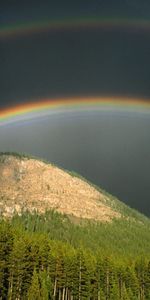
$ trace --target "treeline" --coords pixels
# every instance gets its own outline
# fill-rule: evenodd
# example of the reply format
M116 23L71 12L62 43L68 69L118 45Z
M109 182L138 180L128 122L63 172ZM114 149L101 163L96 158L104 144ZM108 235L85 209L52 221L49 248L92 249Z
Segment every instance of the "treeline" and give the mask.
M62 240L50 236L48 232L43 232L39 224L38 217L27 214L23 217L16 217L10 222L2 220L0 223L0 300L49 300L86 300L150 300L150 259L144 253L139 256L132 257L127 253L122 255L115 255L115 250L110 249L107 254L98 247L94 250L80 241L77 246L73 246L73 242L67 240L67 234L63 236ZM55 215L55 224L58 231L61 224L65 223L65 219L58 215L53 213L49 213L49 218ZM80 226L82 230L86 231L89 227ZM53 226L48 229L53 232ZM49 223L50 227L53 222ZM76 238L78 242L78 234ZM107 235L104 239L107 240Z
M36 212L33 214L25 212L20 216L16 215L12 218L11 223L13 227L22 229L31 233L37 232L47 234L50 239L54 239L63 241L68 243L76 248L82 246L91 250L94 252L98 249L100 250L102 254L110 256L112 254L117 260L119 256L129 258L135 257L135 253L138 256L143 255L149 257L150 251L150 221L139 219L129 218L125 219L121 218L117 220L115 219L110 223L104 223L85 220L76 218L72 216L63 215L53 210L45 212L47 213L40 215Z

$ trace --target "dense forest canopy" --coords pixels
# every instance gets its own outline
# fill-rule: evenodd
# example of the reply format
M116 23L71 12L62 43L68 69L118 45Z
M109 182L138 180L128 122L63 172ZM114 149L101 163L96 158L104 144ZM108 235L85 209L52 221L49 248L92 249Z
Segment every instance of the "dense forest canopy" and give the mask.
M91 299L95 300L122 299L127 300L150 299L150 257L149 253L150 239L150 229L149 222L142 224L127 220L122 220L115 221L110 224L75 220L72 222L69 217L53 211L49 211L42 215L25 213L21 216L15 216L10 220L1 220L0 225L0 299L17 299L44 300L48 299L77 300Z

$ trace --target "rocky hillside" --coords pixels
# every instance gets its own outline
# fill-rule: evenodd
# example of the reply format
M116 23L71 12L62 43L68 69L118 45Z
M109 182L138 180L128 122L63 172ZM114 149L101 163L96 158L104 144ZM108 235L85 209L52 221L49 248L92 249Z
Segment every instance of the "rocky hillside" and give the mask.
M16 212L20 214L23 211L27 210L31 212L36 211L43 214L46 210L53 209L57 210L59 212L79 218L83 218L104 221L110 221L114 218L120 218L121 214L110 206L108 197L86 182L76 177L71 176L70 174L50 164L45 163L36 159L12 154L0 154L0 212L2 216L11 217Z

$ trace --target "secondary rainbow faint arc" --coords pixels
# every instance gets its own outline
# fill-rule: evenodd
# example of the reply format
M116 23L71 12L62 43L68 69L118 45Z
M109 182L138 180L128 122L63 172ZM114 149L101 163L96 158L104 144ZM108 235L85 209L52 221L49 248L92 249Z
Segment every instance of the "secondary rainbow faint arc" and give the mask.
M105 107L109 108L110 107L119 108L123 109L126 108L130 111L132 109L136 111L137 110L141 111L144 110L148 110L149 113L150 111L150 103L148 100L131 98L126 98L108 97L110 98L102 97L95 97L91 98L87 97L83 98L84 97L79 97L77 98L71 98L49 99L43 99L33 102L29 102L0 110L0 123L1 125L4 121L6 122L9 120L15 120L15 117L20 116L27 115L31 113L41 112L49 110L66 109L71 108L72 110L76 108L81 108L83 109L87 107L92 109L94 106L94 108L99 107Z
M89 16L91 17L85 17L84 16L80 17L59 19L51 20L53 19L45 20L37 20L21 22L16 22L9 24L5 24L0 26L0 38L6 38L12 36L21 35L28 34L26 35L32 34L38 32L42 32L52 30L80 29L85 28L124 28L135 29L150 30L150 21L147 19L130 18L116 17L106 17L108 16L102 17L95 17Z

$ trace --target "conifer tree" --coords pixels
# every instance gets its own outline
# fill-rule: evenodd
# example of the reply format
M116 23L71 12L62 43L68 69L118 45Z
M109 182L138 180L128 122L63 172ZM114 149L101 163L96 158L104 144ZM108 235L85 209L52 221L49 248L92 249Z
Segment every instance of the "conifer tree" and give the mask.
M104 293L101 287L100 290L98 292L98 298L95 299L102 300L106 300L105 294Z
M11 225L5 221L0 222L0 300L86 300L150 300L150 264L149 255L146 256L142 255L137 259L130 253L129 257L123 250L118 258L113 248L108 249L109 256L104 250L101 244L98 249L94 250L94 244L91 252L90 237L90 231L92 228L94 239L102 231L101 240L103 242L103 234L109 231L107 225L98 227L98 225L88 225L89 227L76 226L74 230L74 225L72 225L69 234L64 231L61 237L62 228L67 228L68 224L59 215L52 217L54 229L52 241L49 237L51 214L46 215L46 223L42 223L45 217L33 215L29 215L23 216L23 221L16 217L16 224ZM77 241L77 237L83 241L82 245ZM61 230L59 232L59 226L63 223ZM74 232L71 239L72 230ZM108 240L108 245L112 247L109 242ZM105 230L101 229L104 226ZM113 255L110 255L112 250ZM25 223L25 230L23 227Z
M40 236L39 239L39 247L38 258L38 262L39 266L38 266L40 270L47 270L48 266L48 256L50 249L50 245L47 238L44 236Z
M109 258L110 257L107 257L103 259L103 266L102 266L104 274L103 281L102 285L103 285L104 289L105 297L106 295L106 300L108 300L110 296L110 290L113 283L112 269L111 262Z
M147 265L145 272L145 295L146 299L150 299L150 260L149 262L148 260Z
M30 265L30 257L28 251L27 252L29 240L24 237L19 238L21 239L15 240L13 248L10 257L10 269L9 284L10 288L9 289L9 294L11 290L12 298L13 299L20 299L26 292L27 294L27 289L29 285L31 278L33 268Z
M28 300L43 300L40 295L40 291L39 280L37 272L35 268L34 269L32 279L31 284L28 291Z
M112 300L120 300L119 289L116 283L113 283L110 290L110 295L109 299Z
M129 288L127 290L128 296L130 300L137 300L138 299L137 295L136 297L132 290L133 289Z
M46 271L40 271L39 276L40 286L40 290L41 300L48 300L52 298L52 285L51 280L49 276Z
M56 255L53 249L52 248L49 252L47 259L48 261L48 265L47 272L49 277L52 284L52 291L53 299L57 298L56 297L57 289L57 285L56 270ZM50 245L51 249L53 245L51 243Z
M131 300L129 297L125 284L126 283L123 283L122 294L122 298L120 299L125 300Z
M139 283L139 296L140 300L145 300L146 284L146 263L145 258L141 258L137 260L135 265L135 269L137 274L137 276Z
M13 244L13 235L11 226L6 222L2 221L0 223L0 299L6 299L7 297L8 288L9 284L9 257L12 250Z
M126 269L125 276L125 282L126 288L128 292L130 295L130 297L128 298L134 299L134 298L137 299L139 290L139 284L138 279L136 275L134 266L130 266L129 268L129 265ZM131 297L132 294L132 298Z

